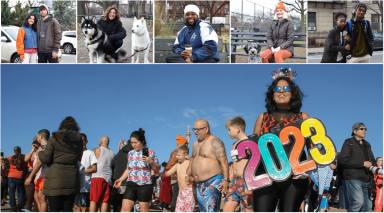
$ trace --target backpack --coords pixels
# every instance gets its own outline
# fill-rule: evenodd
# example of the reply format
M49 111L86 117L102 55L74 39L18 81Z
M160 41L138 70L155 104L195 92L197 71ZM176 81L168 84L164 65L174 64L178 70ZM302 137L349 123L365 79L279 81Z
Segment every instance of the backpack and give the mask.
M351 18L347 23L347 29L348 33L352 35L353 29L354 31L352 20ZM368 21L364 19L363 22L363 27L365 32L367 32Z

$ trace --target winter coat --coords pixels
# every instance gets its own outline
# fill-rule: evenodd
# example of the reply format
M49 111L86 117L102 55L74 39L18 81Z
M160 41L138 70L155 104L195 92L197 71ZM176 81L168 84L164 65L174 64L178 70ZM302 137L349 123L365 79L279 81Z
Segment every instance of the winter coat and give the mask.
M50 16L43 20L39 19L37 23L38 45L38 52L45 53L50 53L54 51L58 51L59 50L62 37L61 33L61 27L58 21L54 18Z
M45 149L37 154L42 163L48 166L46 170L44 186L43 193L48 196L71 195L79 193L80 189L80 178L79 174L78 161L81 161L82 151L82 142L80 133L72 131L59 131L54 133L48 142Z
M121 41L121 43L126 36L126 30L123 28L122 23L120 20L114 20L110 21L108 20L104 20L102 17L97 23L98 27L105 33L109 36L108 37L109 40L112 44L118 41Z
M207 23L197 19L193 26L185 26L178 32L172 51L176 54L180 55L182 51L184 51L186 45L192 45L192 56L191 58L193 62L202 62L210 58L212 58L219 62L220 58L218 47L218 37L216 33L212 27Z
M372 56L373 51L373 47L374 39L370 23L368 20L363 20L360 22L357 21L353 19L350 19L347 23L347 27L348 33L350 33L352 38L351 39L351 50L353 50L353 49L356 44L356 40L357 34L355 25L360 24L363 26L364 34L364 38L368 49L368 53Z
M338 156L338 164L342 169L342 175L344 180L359 180L364 182L368 182L372 176L368 169L364 167L364 161L370 161L373 165L375 161L370 145L367 141L363 139L363 145L360 145L355 137L351 137L344 142L342 149ZM364 153L366 149L366 154Z
M346 60L345 58L346 54L344 54L348 51L344 48L345 43L344 38L339 34L344 31L342 30L341 30L337 27L335 27L335 28L329 31L327 38L325 42L323 54L322 58L321 63L337 63L337 57L339 50L342 54L344 59Z
M268 48L272 48L271 47L275 48L280 47L281 49L285 49L289 50L292 54L293 57L294 51L293 45L294 37L294 30L293 25L290 20L284 19L281 21L277 20L273 20L269 28L268 29L266 37L267 39L267 44Z

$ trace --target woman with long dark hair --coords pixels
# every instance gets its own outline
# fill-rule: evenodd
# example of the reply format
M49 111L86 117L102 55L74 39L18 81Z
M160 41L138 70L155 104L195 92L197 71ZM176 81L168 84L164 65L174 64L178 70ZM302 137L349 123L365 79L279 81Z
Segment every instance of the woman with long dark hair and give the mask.
M108 42L107 49L103 50L105 51L109 54L114 54L123 44L123 40L126 36L126 31L124 28L120 19L120 15L119 11L117 7L113 5L113 6L108 7L105 11L103 16L102 17L97 23L101 30L108 35Z
M272 84L268 88L265 100L267 112L261 113L258 117L255 124L253 132L255 135L260 136L266 133L273 133L279 135L279 133L285 126L294 126L299 127L303 120L309 117L307 113L301 112L303 94L298 85L294 82L295 72L289 68L282 68L274 72ZM271 212L275 211L278 204L278 211L286 211L297 212L303 200L308 188L309 182L308 177L303 175L294 175L282 182L275 182L271 185L263 188L254 190L253 195L254 202L253 205L254 211L262 211ZM293 145L291 143L287 145L284 145L284 149L288 156ZM261 164L256 174L266 173L264 166ZM271 154L275 162L277 161L276 153L272 152ZM301 161L306 158L305 154L302 154L300 160Z
M20 58L24 64L35 63L37 63L37 47L38 49L37 42L37 17L33 14L28 14L28 15L25 20L22 27L19 28L17 36L16 43L17 53L19 54Z
M138 201L140 205L140 211L145 212L149 212L149 202L152 200L153 184L151 177L151 170L159 170L160 166L153 150L147 148L147 145L145 137L145 130L141 129L132 132L130 138L130 142L133 148L128 154L128 160L127 169L120 178L115 181L114 186L116 188L120 187L122 182L127 179L126 186L126 190L123 199L122 207L121 212L131 211L133 207L135 202Z
M48 202L48 206L50 211L58 212L63 211L68 212L72 211L75 196L80 190L80 177L78 163L81 159L82 153L82 142L81 135L79 131L80 129L76 121L73 117L69 116L64 119L61 123L58 131L53 133L46 146L43 150L38 153L40 161L48 166L46 170L43 191L47 198Z

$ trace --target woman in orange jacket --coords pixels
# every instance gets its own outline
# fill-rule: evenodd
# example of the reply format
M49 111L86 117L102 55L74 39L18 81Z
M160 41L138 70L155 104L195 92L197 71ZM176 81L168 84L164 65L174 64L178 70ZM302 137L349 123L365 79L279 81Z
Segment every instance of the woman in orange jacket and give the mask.
M26 64L31 63L37 63L37 33L36 22L37 24L36 16L33 14L29 14L26 18L22 27L20 27L17 35L16 44L16 48L21 60Z

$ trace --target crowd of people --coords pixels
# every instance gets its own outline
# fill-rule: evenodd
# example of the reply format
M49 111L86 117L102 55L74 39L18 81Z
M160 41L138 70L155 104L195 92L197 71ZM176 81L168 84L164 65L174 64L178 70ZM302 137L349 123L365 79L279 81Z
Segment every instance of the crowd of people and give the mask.
M250 156L238 158L237 145L246 140L258 144L258 138L267 133L279 134L282 129L288 126L299 127L304 120L310 118L309 114L301 111L303 94L294 80L296 74L291 68L282 68L274 72L272 82L267 90L265 101L266 112L260 113L254 125L253 132L250 136L245 132L246 122L242 117L230 118L225 125L229 136L233 141L229 163L223 141L212 134L209 121L205 119L196 119L193 129L196 140L190 147L189 142L190 136L177 135L175 149L170 152L169 161L161 164L154 150L149 148L145 135L145 131L141 128L131 133L127 142L122 140L119 144L119 152L115 155L109 147L110 141L107 136L101 136L98 148L91 150L87 148L88 140L73 117L66 117L61 123L57 131L52 134L46 129L39 130L33 140L31 152L23 155L19 146L14 147L14 155L5 158L2 154L1 162L2 204L9 198L8 203L12 210L45 211L148 211L153 207L166 211L186 212L199 211L207 212L230 211L292 211L325 211L331 206L350 211L383 211L382 170L383 166L382 157L374 158L370 143L365 140L367 128L363 122L355 123L352 127L351 137L346 140L334 161L328 165L319 165L312 171L291 175L287 180L272 182L263 188L249 189L243 172L250 160ZM266 165L260 164L254 175L266 174ZM288 153L292 150L293 143L284 144L283 152ZM299 161L311 160L311 156L303 152ZM273 151L270 156L276 163L279 158ZM306 149L312 148L310 143L306 143ZM325 147L317 146L320 151Z

